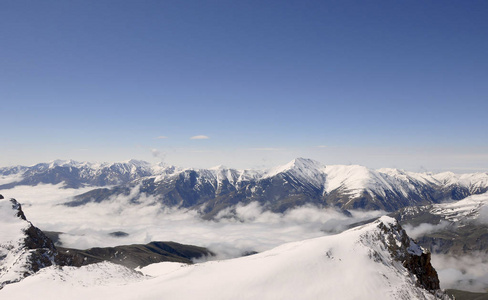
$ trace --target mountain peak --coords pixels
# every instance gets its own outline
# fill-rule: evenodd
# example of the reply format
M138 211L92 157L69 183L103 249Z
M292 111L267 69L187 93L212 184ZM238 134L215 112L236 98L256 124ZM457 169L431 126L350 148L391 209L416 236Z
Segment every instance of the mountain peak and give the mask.
M293 170L304 172L315 170L316 171L325 169L325 166L319 162L311 159L301 158L295 158L287 164L270 169L267 173L269 177L277 175L277 174Z
M323 167L322 163L312 159L300 157L296 158L289 163L297 167L305 166L310 167Z
M209 168L209 170L214 170L216 171L225 170L229 169L226 166L222 165L219 165Z
M133 165L140 167L145 167L150 166L152 165L148 162L143 160L131 159L129 160L121 162L123 163Z
M64 160L59 159L51 161L48 163L50 168L52 168L58 166L62 167L69 166L76 166L82 164L78 162L71 159L67 160Z

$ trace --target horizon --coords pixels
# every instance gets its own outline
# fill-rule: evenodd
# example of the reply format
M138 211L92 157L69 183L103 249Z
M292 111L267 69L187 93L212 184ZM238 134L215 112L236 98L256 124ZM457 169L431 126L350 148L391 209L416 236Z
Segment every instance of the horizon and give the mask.
M274 169L283 167L299 159L307 160L311 160L324 166L324 167L331 166L358 166L377 171L383 169L395 169L409 172L430 174L428 173L437 174L447 172L451 172L455 174L480 173L488 173L486 170L474 170L462 172L457 172L457 170L423 170L415 171L399 168L382 167L378 168L372 168L364 165L348 163L350 164L328 164L314 159L303 157L297 157L289 161L278 164L264 166L256 168L238 168L226 165L219 164L208 167L182 166L163 161L151 162L146 160L132 159L117 161L82 161L71 159L58 159L49 161L39 162L28 165L18 165L0 166L0 169L5 168L21 166L22 167L32 167L41 164L50 164L60 165L72 163L78 164L103 165L110 165L116 163L131 163L131 161L135 161L137 163L146 163L152 166L161 165L168 167L176 167L185 170L191 169L198 170L221 168L236 170L242 170L269 171Z
M452 171L458 173L488 171L488 133L486 129L488 58L488 2L415 1L406 3L376 1L360 2L324 1L264 3L260 1L232 2L208 1L162 2L158 1L68 1L51 0L40 2L9 1L1 6L0 17L4 47L0 61L0 107L3 129L0 133L0 166L27 165L58 159L109 162L137 159L153 163L161 161L184 167L208 168L220 164L239 169L256 169L279 165L298 157L308 157L326 164L359 164L373 169L386 168L433 172Z

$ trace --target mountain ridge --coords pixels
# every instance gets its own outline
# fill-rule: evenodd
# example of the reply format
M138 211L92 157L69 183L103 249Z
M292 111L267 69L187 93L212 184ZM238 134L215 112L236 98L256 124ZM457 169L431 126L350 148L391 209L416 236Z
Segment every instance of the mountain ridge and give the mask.
M208 169L181 168L162 164L151 164L146 162L133 160L119 163L82 163L71 161L55 161L48 164L38 164L31 167L22 167L0 168L0 174L7 178L17 176L15 181L0 185L0 189L7 189L18 185L55 184L64 182L65 187L77 188L84 186L93 186L94 190L78 196L67 205L82 205L89 202L101 202L114 195L131 195L130 191L139 186L140 192L154 197L158 201L166 205L200 210L206 217L210 218L221 210L240 203L245 204L256 201L271 211L282 212L290 208L307 204L323 207L337 207L341 209L360 209L394 211L405 206L434 204L450 199L459 200L473 194L479 194L488 191L488 173L455 174L450 172L436 173L418 173L395 169L382 169L374 170L360 165L326 165L314 160L303 158L296 158L287 164L264 170L239 170L220 166ZM137 202L137 195L130 201Z

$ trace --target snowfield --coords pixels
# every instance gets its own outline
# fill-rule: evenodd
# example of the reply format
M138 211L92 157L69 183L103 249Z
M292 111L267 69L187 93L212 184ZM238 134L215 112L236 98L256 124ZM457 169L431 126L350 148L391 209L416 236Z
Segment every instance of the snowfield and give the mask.
M1 299L31 299L35 295L35 299L439 299L416 283L417 279L398 261L394 259L388 248L392 242L398 246L402 243L395 229L396 221L389 217L382 217L376 222L349 230L340 234L284 244L271 250L250 256L227 260L209 262L191 265L171 263L158 263L135 271L108 263L104 263L77 268L69 267L48 267L18 283L7 285L0 293ZM406 251L412 253L421 254L420 248L412 243ZM387 228L387 233L380 228Z

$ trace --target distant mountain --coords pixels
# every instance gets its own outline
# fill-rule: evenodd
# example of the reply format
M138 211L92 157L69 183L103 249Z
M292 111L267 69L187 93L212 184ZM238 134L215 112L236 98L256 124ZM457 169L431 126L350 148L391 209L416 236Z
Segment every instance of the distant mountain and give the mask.
M106 299L107 295L114 299L190 299L194 298L205 299L428 299L450 299L439 288L439 281L436 272L430 263L430 254L426 252L407 236L405 232L393 218L383 217L375 222L346 231L340 234L285 244L274 249L250 256L229 260L208 262L189 266L173 263L154 264L137 270L146 276L124 270L119 266L108 264L98 264L77 268L47 268L28 279L6 287L0 293L0 297L7 299L32 299L32 295L36 295L36 299L50 299L67 296L71 299Z
M135 160L130 160L125 162L113 163L101 163L79 162L71 160L58 160L48 163L41 163L30 167L22 166L8 167L0 168L0 175L7 176L11 176L18 175L15 181L0 185L0 189L7 189L19 185L55 184L64 183L66 188L79 188L85 186L102 186L115 185L127 183L133 180L157 174L164 174L174 172L174 168L160 165L152 165L147 162Z
M470 196L462 200L455 202L415 207L410 207L401 209L392 215L404 225L418 226L423 225L430 225L425 232L420 232L416 238L419 244L428 249L433 253L454 255L459 256L475 253L483 253L488 256L488 193Z
M257 201L266 209L276 212L282 212L290 208L307 204L323 207L337 207L341 209L358 209L394 211L403 207L434 204L450 199L459 200L471 195L488 192L488 173L456 174L448 172L436 174L428 173L417 173L394 169L373 170L359 165L335 165L327 166L311 159L297 158L288 164L267 170L238 170L226 168L221 166L209 169L183 169L172 166L154 165L144 162L132 160L124 163L106 164L80 163L69 161L62 161L36 165L31 167L13 167L0 169L0 174L17 180L0 185L0 190L19 185L34 185L40 183L50 183L55 184L64 182L66 187L97 186L102 187L78 196L67 205L75 206L104 201L115 195L126 195L135 203L142 194L152 196L158 201L166 205L175 207L197 209L207 218L211 218L224 209L229 209L238 204L246 204Z

